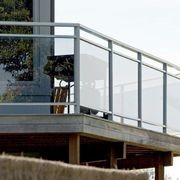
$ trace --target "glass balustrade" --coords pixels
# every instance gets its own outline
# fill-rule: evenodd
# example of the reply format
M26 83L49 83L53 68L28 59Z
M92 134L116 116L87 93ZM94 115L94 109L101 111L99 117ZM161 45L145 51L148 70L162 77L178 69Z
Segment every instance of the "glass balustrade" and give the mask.
M0 22L0 28L8 27L10 28L15 27L14 31L7 31L8 29L0 31L0 114L50 114L83 113L98 116L118 122L160 132L165 132L177 135L180 129L179 126L180 107L179 102L180 97L179 93L180 89L179 67L155 57L142 51L122 43L110 38L79 24L63 23L45 23L11 22ZM122 48L128 51L128 54L121 52ZM130 56L131 52L134 56Z

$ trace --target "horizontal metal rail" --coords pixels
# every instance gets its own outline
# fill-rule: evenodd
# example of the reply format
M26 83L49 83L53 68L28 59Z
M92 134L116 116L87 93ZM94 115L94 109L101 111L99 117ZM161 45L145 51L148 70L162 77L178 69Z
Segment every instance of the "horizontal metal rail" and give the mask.
M145 124L146 124L159 127L167 127L165 125L158 123L156 123L148 121L143 120L142 122Z
M118 117L127 119L128 120L132 120L137 122L142 120L141 119L127 116L116 113L113 113L113 115Z
M151 59L155 61L160 63L164 63L168 65L170 67L174 68L178 70L180 70L180 67L174 64L169 62L169 61L163 59L155 56L151 54L139 49L122 42L110 37L103 34L99 32L85 26L78 23L63 23L39 22L24 22L6 21L0 21L0 26L6 25L7 26L37 26L42 27L40 26L51 27L80 27L80 29L95 36L108 41L112 41L113 44L120 46L126 49L136 53L140 53L143 56Z
M7 37L23 38L77 38L73 35L53 35L39 34L0 34L0 38L1 37L7 38L5 37L9 38Z
M142 55L153 60L158 62L167 64L169 66L174 68L178 70L180 70L180 67L174 64L169 62L169 61L163 59L155 56L151 54L139 49L122 42L110 37L98 32L83 25L80 25L81 29L84 30L84 31L94 35L105 40L109 40L113 42L113 44L120 46L126 49L136 53L141 53L141 55Z
M125 54L118 52L114 50L113 49L113 54L127 59L134 62L140 63L140 60L136 59L137 58L133 58L129 56L128 56Z
M113 112L109 111L99 108L98 109L95 107L89 107L82 105L82 107L92 110L95 110L99 112L110 114L113 114L111 113Z
M92 45L107 51L111 51L111 49L106 47L94 42L82 37L80 37L80 40Z
M1 25L4 26L35 26L44 27L42 26L47 27L70 27L74 28L72 27L77 27L81 25L78 23L60 23L44 22L25 22L9 21L0 21L0 27Z
M139 118L135 118L123 115L119 115L121 114L114 113L115 116L128 120L137 121L135 122L141 121ZM142 123L154 126L161 127L166 127L163 125L158 123L154 123L149 121L145 121L143 120L142 119Z
M77 104L73 102L67 103L69 102L57 102L51 103L41 102L43 103L36 102L38 103L32 102L27 102L29 103L26 102L20 103L16 102L18 103L0 103L0 106L47 106L62 105L68 105L66 106L71 105L75 105Z

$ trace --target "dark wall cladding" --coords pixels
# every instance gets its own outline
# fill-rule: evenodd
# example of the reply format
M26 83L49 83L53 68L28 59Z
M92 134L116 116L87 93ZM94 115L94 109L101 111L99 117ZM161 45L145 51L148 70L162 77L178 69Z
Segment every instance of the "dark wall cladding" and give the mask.
M51 92L49 78L42 73L42 66L46 63L48 55L52 55L50 50L54 48L54 39L48 39L13 37L8 37L8 35L5 37L0 37L0 103L38 102L42 103L46 102L47 103L51 101ZM53 13L53 9L50 5L54 0L0 0L0 21L11 21L24 22L41 21L48 22L51 16L51 10ZM35 33L40 34L50 34L50 27L41 28L29 26L14 26L0 25L0 34L31 34ZM9 105L1 107L0 114L19 114L24 113L28 114L37 113L50 113L50 106L39 106L37 109L37 106L18 106Z

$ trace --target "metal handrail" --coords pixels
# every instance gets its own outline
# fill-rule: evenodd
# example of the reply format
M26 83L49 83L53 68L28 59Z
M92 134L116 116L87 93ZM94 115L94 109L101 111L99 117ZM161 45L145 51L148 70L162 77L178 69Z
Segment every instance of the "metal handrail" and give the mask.
M133 52L140 53L144 56L153 60L157 62L164 63L171 67L176 68L174 69L180 70L180 67L174 64L169 62L169 61L163 59L155 56L151 54L139 49L129 45L125 43L110 37L103 34L99 32L85 26L80 24L81 29L89 33L101 38L105 40L109 40L113 42L114 44L122 47Z
M73 35L54 35L40 34L3 34L5 33L1 34L0 33L0 37L7 37L22 38L75 38L75 36Z
M100 38L108 41L112 41L113 43L114 44L122 47L126 49L136 53L140 53L145 57L149 58L155 61L160 63L167 64L167 66L171 67L177 70L180 70L180 67L166 60L155 56L142 50L129 45L125 43L115 39L97 31L83 25L78 23L61 23L43 22L24 22L6 21L0 21L0 25L13 26L11 25L18 26L35 26L56 27L78 27L82 30Z
M0 21L0 25L13 26L41 26L52 27L56 27L54 26L59 27L80 27L80 24L78 23L61 23L45 22L26 22L10 21Z
M74 102L49 102L51 103L45 102L40 103L42 102L19 102L11 103L5 102L1 103L0 101L0 106L15 106L13 105L20 106L34 106L32 105L41 106L49 106L53 105L51 106L58 105L67 105L65 106L72 105L76 105L76 103Z

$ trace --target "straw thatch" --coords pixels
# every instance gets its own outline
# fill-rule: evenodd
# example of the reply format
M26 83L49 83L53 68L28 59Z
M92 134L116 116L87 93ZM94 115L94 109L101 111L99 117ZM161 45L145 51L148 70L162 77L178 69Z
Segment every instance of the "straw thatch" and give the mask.
M144 171L134 171L136 170L131 171L106 169L97 168L85 166L81 166L66 164L62 162L46 161L46 160L26 158L24 157L15 157L2 155L1 157L0 155L0 180L147 180L148 178L148 174Z

